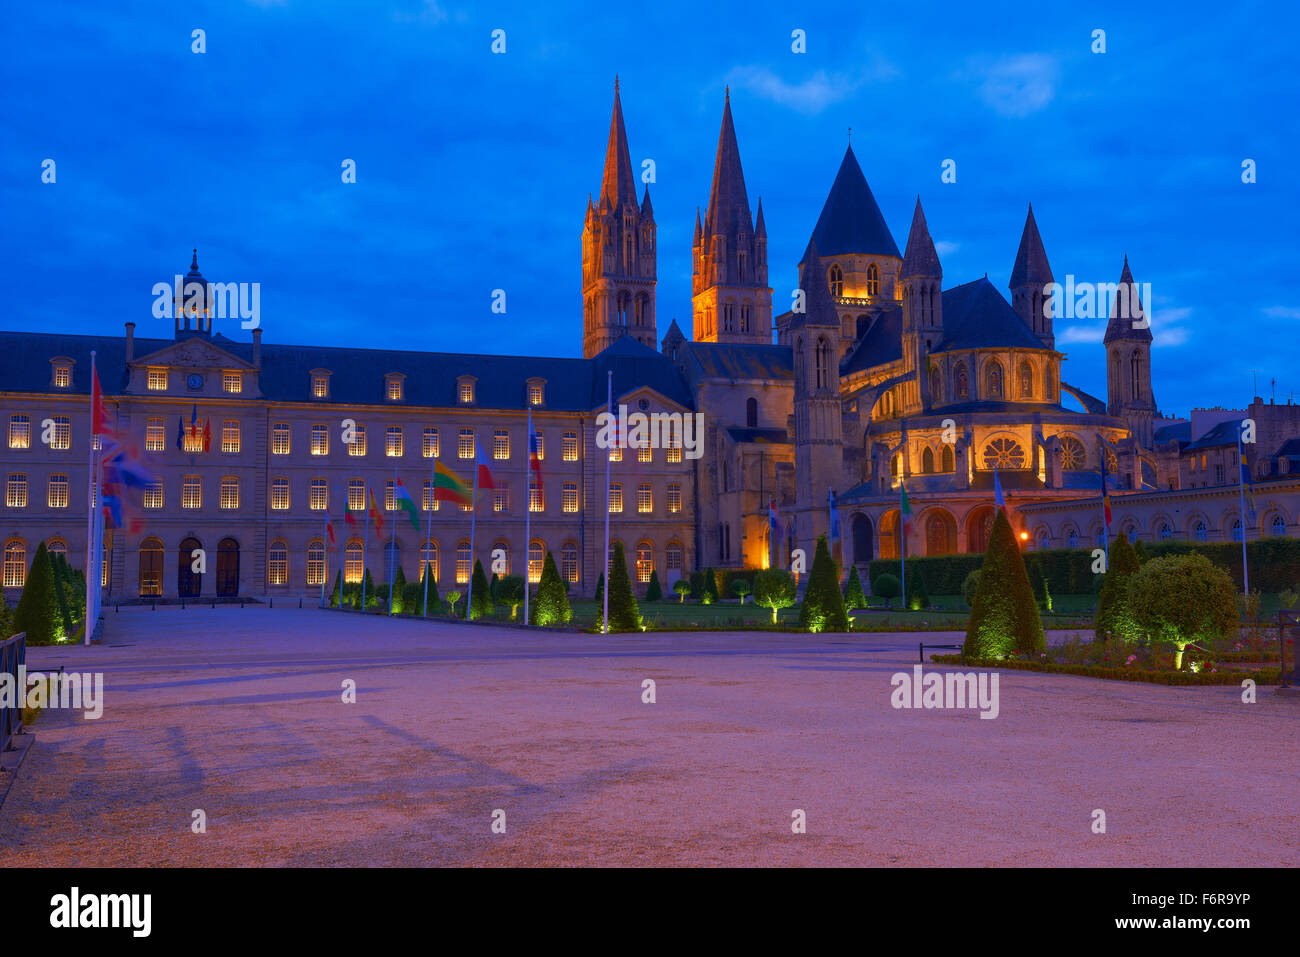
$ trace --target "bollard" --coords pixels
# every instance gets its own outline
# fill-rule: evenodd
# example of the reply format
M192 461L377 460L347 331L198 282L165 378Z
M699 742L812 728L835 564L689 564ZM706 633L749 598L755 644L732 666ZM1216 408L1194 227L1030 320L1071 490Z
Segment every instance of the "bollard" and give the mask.
M303 600L300 596L299 607L301 610L303 607Z
M273 609L274 605L272 597L269 601L269 608Z
M151 610L156 612L156 601L151 603Z

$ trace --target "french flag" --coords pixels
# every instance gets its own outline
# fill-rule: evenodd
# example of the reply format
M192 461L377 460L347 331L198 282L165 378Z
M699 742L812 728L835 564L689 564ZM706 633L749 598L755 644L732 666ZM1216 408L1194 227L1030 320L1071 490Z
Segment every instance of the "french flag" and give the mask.
M530 463L530 467L535 478L536 487L539 492L543 489L540 461L540 453L538 436L533 426L530 409L528 415L528 436Z

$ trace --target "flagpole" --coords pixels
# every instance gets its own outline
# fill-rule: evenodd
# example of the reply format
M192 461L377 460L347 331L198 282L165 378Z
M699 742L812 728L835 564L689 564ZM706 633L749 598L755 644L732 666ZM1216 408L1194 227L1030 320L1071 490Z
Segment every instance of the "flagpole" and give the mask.
M903 511L904 482L900 476L900 503L899 526L901 582L903 596L903 610L907 610L906 575L905 559L906 555L906 518Z
M527 412L527 425L525 465L525 553L525 563L524 615L523 622L526 626L529 622L530 558L531 551L530 528L531 506L531 479L533 428L531 414L531 407Z
M396 468L394 465L393 480L394 514L392 518L393 527L390 540L390 550L388 566L389 604L388 615L392 616L394 594L395 532L397 527L396 512L397 484L397 475Z
M368 478L363 489L364 494L363 505L366 514L363 538L363 564L361 580L362 587L361 592L361 610L364 614L366 604L366 596L365 579L368 551L368 536L370 495L368 488Z
M428 545L431 540L431 529L432 507L434 503L435 489L435 469L436 457L431 455L430 478L429 494L430 498L426 521L426 541L421 547L421 558L424 588L422 617L427 617L428 595L428 582L431 572L427 559L428 553ZM424 505L422 496L422 506Z
M349 512L345 489L345 511L343 524L340 537L340 563L338 572L340 580L339 591L339 610L343 611L343 594L345 571L347 524L347 519ZM326 502L326 512L328 521L328 485L327 483Z
M606 492L604 561L601 565L604 584L602 591L603 608L602 613L602 634L608 634L608 605L610 586L610 470L611 450L606 450L606 469L605 484ZM607 412L612 406L612 369L607 374ZM619 444L619 427L617 423L617 414L615 413L615 429L613 433L616 445Z
M1242 532L1242 551L1244 593L1248 600L1250 594L1247 561L1247 553L1246 544L1248 527L1244 504L1245 461L1241 444L1241 430L1240 423L1237 432L1239 495L1239 506L1241 514Z
M329 515L328 517L328 506L324 512L323 518L322 537L322 578L321 585L320 606L323 610L326 606L325 596L326 590L327 564L326 557L328 553L327 550ZM342 577L342 570L340 566L340 581Z
M96 352L91 350L91 435L88 468L88 488L87 549L85 567L87 573L86 611L83 624L84 636L84 644L89 646L94 625L98 617L95 598L95 573L94 557L96 553L96 525L95 518L98 480L97 457L97 434L94 427L96 415L94 389L96 370Z
M475 554L475 529L477 506L478 476L479 466L478 460L479 452L477 434L474 439L473 484L471 518L471 549L466 602L466 621L472 620L472 595Z

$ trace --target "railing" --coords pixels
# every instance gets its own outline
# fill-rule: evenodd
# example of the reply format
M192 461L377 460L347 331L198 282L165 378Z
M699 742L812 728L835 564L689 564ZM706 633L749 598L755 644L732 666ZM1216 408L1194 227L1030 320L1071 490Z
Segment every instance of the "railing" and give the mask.
M0 642L0 676L8 675L13 693L11 706L6 706L0 701L0 751L11 750L12 738L22 732L23 703L26 697L26 689L19 679L19 670L25 663L26 636L25 631Z

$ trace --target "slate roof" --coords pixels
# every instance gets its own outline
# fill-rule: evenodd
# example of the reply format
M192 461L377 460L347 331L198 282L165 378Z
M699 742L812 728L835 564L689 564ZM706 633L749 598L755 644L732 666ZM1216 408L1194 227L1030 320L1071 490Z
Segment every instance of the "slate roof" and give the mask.
M1126 256L1125 257L1119 284L1122 289L1117 291L1104 337L1102 342L1107 343L1120 339L1147 342L1151 342L1153 338L1148 323L1147 327L1135 327L1134 323L1140 317L1145 317L1145 311L1140 301L1138 287L1135 283ZM1126 299L1126 317L1119 317L1121 298Z
M1190 451L1236 445L1240 420L1228 420L1217 424L1202 436L1182 447L1182 451Z
M919 196L918 195L911 227L908 236L900 274L901 278L916 277L942 277L942 270L936 250L929 231Z
M688 356L687 373L693 381L703 378L754 379L793 379L793 361L791 347L779 345L697 342L686 340L683 347Z
M841 363L840 372L845 375L893 362L902 358L901 332L902 328L902 307L894 307L878 316Z
M1054 281L1030 203L1024 229L1009 283L1010 288L1031 284L1036 285L1048 284Z
M736 443L769 444L791 444L787 430L772 428L752 428L730 427L726 430L730 436Z
M1182 422L1176 424L1164 426L1156 429L1153 436L1154 442L1158 444L1173 441L1184 443L1191 442L1191 422Z
M812 235L821 256L828 256L858 253L884 255L901 258L898 249L850 146L847 150Z
M987 278L983 278L943 291L942 296L942 315L944 338L932 351L937 352L968 349L999 347L1044 349L1043 342L1025 323Z

